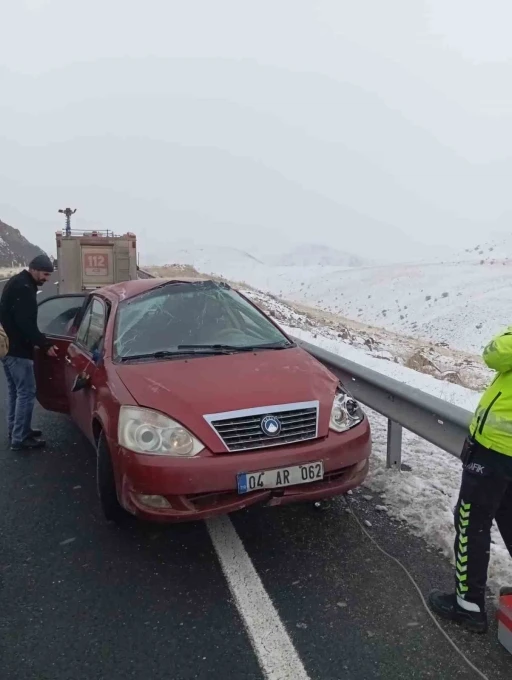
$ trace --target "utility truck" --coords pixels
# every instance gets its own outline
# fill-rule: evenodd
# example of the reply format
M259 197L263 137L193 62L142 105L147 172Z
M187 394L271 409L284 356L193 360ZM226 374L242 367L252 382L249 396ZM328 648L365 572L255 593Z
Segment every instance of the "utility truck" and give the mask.
M57 274L58 294L78 293L125 281L133 280L138 278L136 236L130 232L123 235L115 235L109 230L98 230L83 232L67 228L65 232L56 231Z

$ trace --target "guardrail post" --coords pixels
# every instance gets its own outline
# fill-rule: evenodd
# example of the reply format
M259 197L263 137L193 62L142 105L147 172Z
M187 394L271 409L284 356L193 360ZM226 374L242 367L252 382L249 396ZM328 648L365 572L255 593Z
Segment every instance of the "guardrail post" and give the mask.
M388 418L387 445L387 468L401 469L402 432L402 426L398 423Z

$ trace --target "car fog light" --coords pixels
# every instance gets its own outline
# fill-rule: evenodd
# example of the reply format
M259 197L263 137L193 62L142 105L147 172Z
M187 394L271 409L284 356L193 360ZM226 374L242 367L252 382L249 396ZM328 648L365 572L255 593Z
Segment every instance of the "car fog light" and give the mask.
M139 501L143 504L149 507L159 509L165 509L172 508L172 506L164 496L158 495L137 494Z

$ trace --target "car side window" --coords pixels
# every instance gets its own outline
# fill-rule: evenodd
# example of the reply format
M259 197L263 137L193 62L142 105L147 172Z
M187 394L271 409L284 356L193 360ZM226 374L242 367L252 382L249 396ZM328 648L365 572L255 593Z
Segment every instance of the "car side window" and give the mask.
M38 304L38 326L40 331L45 334L62 337L73 337L74 333L72 331L73 321L83 304L84 296L80 294L76 295L57 296L45 299Z
M105 305L99 298L93 298L83 316L77 335L77 343L81 345L85 349L91 353L100 348L104 335L106 322Z

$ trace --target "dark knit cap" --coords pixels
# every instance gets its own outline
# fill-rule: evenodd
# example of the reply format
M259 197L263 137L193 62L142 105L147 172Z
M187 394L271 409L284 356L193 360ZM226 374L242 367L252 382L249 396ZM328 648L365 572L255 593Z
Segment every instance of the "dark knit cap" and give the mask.
M29 268L33 270L52 273L54 270L53 264L49 257L45 254L41 254L32 259L28 266Z

